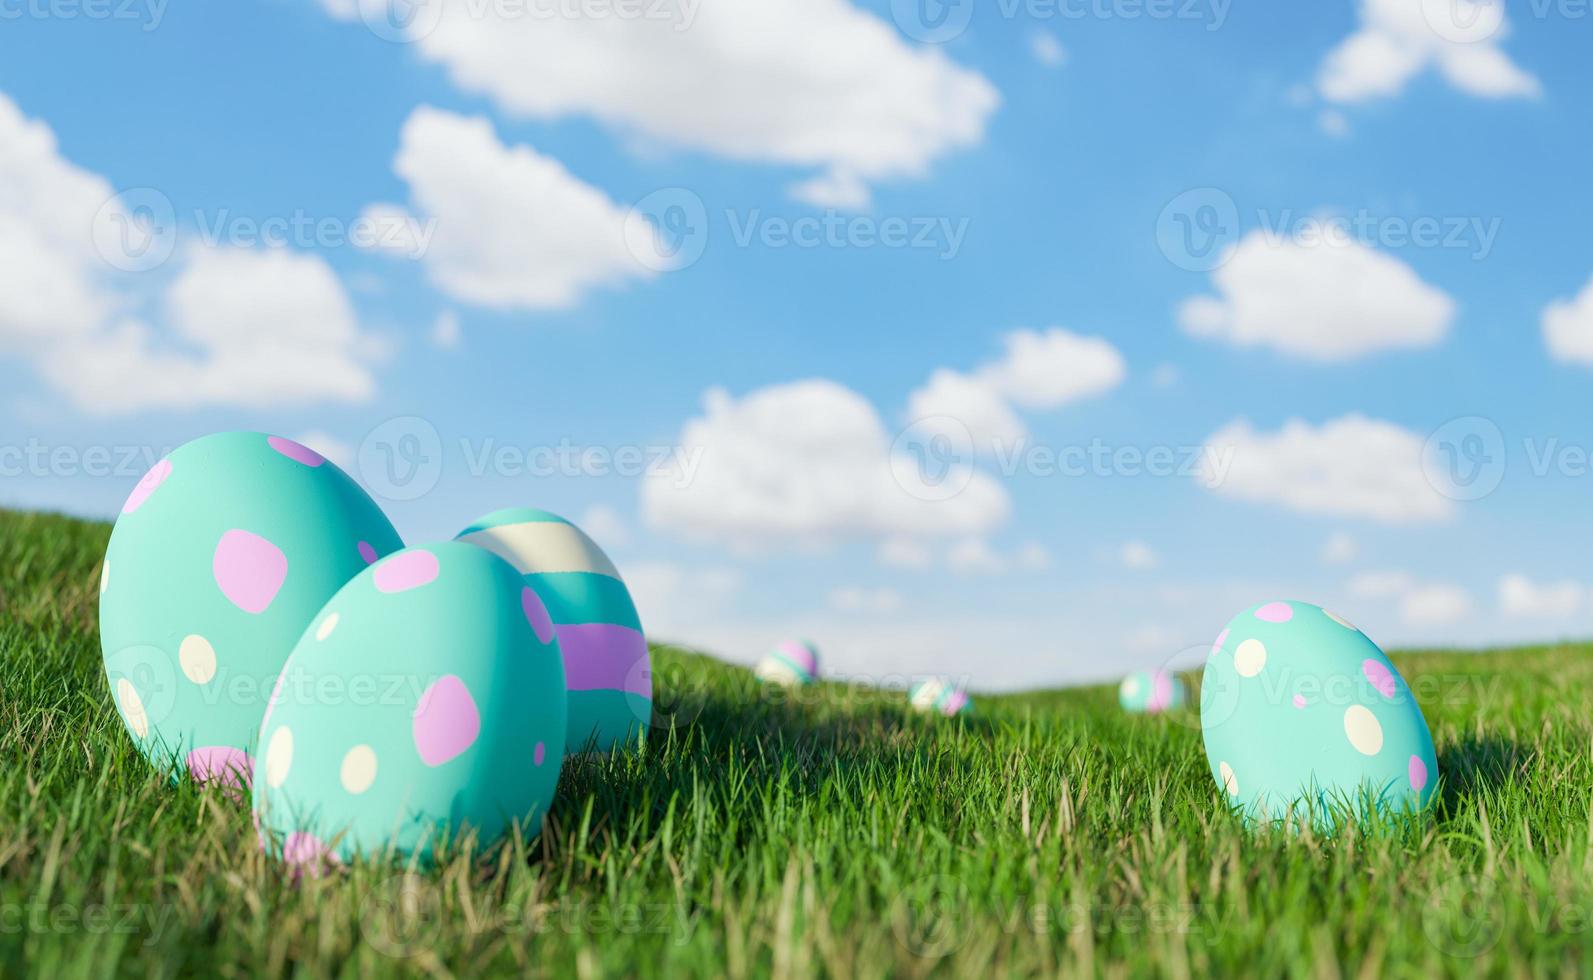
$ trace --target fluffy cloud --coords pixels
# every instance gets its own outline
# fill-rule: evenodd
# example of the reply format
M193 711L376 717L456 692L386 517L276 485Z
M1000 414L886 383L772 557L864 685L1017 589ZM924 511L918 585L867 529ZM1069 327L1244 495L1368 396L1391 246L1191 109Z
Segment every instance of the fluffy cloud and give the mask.
M444 292L461 301L496 309L540 309L569 307L592 289L649 277L666 264L661 256L637 256L632 249L651 239L626 234L630 212L575 177L558 162L526 146L504 146L488 121L423 106L415 109L403 126L393 171L408 184L414 208L436 223L424 260L430 277ZM383 203L367 210L367 216L395 225L403 211Z
M1536 96L1540 91L1538 80L1515 64L1498 46L1509 30L1502 0L1361 0L1359 28L1327 55L1318 71L1317 88L1329 102L1352 103L1399 95L1414 76L1430 67L1454 87L1470 95L1488 98Z
M934 563L934 554L928 546L914 538L890 538L880 543L875 558L882 565L908 570L921 571L931 568Z
M950 537L983 533L1005 522L1011 505L1006 491L988 476L954 461L945 470L925 474L913 457L892 451L892 440L875 408L855 392L827 380L809 380L757 389L738 400L720 388L706 393L703 416L688 420L677 440L682 449L674 464L650 475L643 487L643 512L651 526L751 547L775 541L815 542L854 534L883 538ZM695 468L688 472L686 459L696 459Z
M1555 583L1536 583L1524 575L1511 573L1500 580L1498 590L1500 609L1505 616L1528 618L1563 618L1574 614L1582 605L1585 589L1579 582L1567 580Z
M1225 341L1241 347L1267 346L1289 355L1316 361L1343 361L1383 349L1429 347L1445 337L1455 313L1455 303L1445 293L1422 281L1408 265L1352 240L1314 239L1309 242L1275 238L1258 229L1241 238L1211 278L1219 296L1191 297L1180 306L1179 318L1182 329L1194 336Z
M844 0L740 0L728 3L650 4L629 16L567 15L550 5L515 10L468 0L412 0L411 34L422 57L444 67L456 87L490 97L508 113L546 120L582 114L641 140L747 161L817 169L822 177L802 184L800 193L825 205L866 203L868 182L921 175L941 154L979 143L999 95L985 77L954 64L938 49L912 47L884 21ZM350 0L322 0L329 12L346 19L358 15Z
M989 450L1022 437L1026 431L1013 406L1035 410L1051 409L1105 393L1119 385L1127 373L1122 354L1104 338L1083 336L1055 327L1043 331L1017 330L1004 336L1004 356L967 373L944 368L934 372L927 384L909 395L908 418L921 423L930 431L942 430L956 438L966 431L980 450Z
M28 357L45 379L80 408L93 413L127 412L145 408L221 405L267 406L328 400L362 401L375 390L368 366L380 347L361 332L343 285L321 259L280 250L198 248L185 255L179 273L164 293L163 320L140 314L139 300L120 287L99 247L113 246L95 235L133 231L137 225L107 181L61 158L53 132L42 122L26 119L14 103L0 94L0 350Z
M1248 420L1236 420L1207 439L1205 484L1218 493L1238 499L1280 505L1302 513L1363 518L1390 524L1443 520L1453 515L1453 503L1429 486L1422 467L1423 436L1390 423L1352 414L1315 426L1295 418L1274 433L1258 432ZM1229 467L1224 477L1211 460L1226 457Z
M1590 279L1579 294L1571 299L1556 300L1543 310L1541 326L1545 342L1552 356L1558 361L1593 366L1593 279Z
M625 521L614 508L602 504L593 504L587 508L578 521L580 527L605 549L614 549L623 548L630 544L631 538L630 530Z
M744 576L739 570L728 567L694 567L666 561L627 563L623 570L626 584L633 597L641 620L646 626L649 637L689 641L697 638L722 618L731 602L744 589Z

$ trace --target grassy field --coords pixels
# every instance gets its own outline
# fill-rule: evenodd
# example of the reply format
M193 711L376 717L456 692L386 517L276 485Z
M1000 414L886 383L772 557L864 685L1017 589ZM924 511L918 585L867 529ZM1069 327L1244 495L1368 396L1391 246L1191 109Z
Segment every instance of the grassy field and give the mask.
M60 518L0 513L0 974L251 975L597 975L742 976L1097 975L1381 977L1573 974L1593 964L1593 653L1575 645L1464 654L1413 652L1394 655L1432 724L1442 775L1441 800L1428 818L1350 829L1336 836L1246 833L1226 811L1206 767L1196 717L1126 717L1105 688L980 698L978 718L955 721L910 716L900 696L829 684L793 700L758 687L748 673L684 651L656 648L657 682L675 721L630 756L567 765L557 806L540 838L483 853L462 851L430 872L374 863L295 883L260 854L247 810L218 791L166 784L136 755L106 692L95 625L97 567L109 528Z

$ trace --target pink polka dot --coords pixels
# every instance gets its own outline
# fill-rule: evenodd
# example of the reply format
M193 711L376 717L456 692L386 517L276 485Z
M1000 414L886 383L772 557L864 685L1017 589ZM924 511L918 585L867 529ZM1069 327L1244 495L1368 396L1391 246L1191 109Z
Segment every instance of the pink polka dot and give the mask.
M1229 630L1225 628L1218 636L1213 644L1212 653L1217 653L1222 647L1229 635Z
M396 593L414 589L432 582L438 577L440 566L436 555L426 550L413 550L400 553L389 558L374 569L375 588L384 593Z
M1297 694L1293 698L1293 704L1298 709L1305 709L1307 702L1303 695Z
M169 460L163 459L158 462L142 477L125 502L121 513L128 514L137 510L169 476L172 470L172 465Z
M295 441L276 436L269 436L267 441L270 447L283 456L310 467L318 467L325 463L325 458L317 452Z
M554 626L544 603L532 588L526 586L522 592L522 608L525 616L532 627L539 641L545 645L552 641L554 634Z
M412 733L417 750L424 763L429 766L438 766L455 758L471 747L478 737L481 725L479 711L464 682L457 675L447 675L430 685L422 695L413 715Z
M297 871L307 871L314 875L319 874L327 866L341 863L336 855L332 854L326 844L313 834L305 832L294 831L286 836L283 847L283 861Z
M223 534L215 550L213 561L213 575L219 587L228 600L245 611L256 614L263 612L272 602L285 581L288 565L286 557L279 548L264 538L245 530L233 529Z
M1282 623L1291 620L1293 616L1292 607L1283 602L1271 602L1262 606L1255 611L1255 616L1264 621L1275 623Z
M533 758L534 765L539 767L543 765L545 759L546 749L544 742L539 741L535 744Z
M1374 659L1368 659L1363 662L1362 668L1364 674L1373 687L1379 691L1383 696L1392 698L1396 692L1396 683L1393 675L1385 665Z
M1412 755L1409 762L1409 778L1413 789L1420 793L1425 787L1428 780L1428 770L1423 760L1416 755Z
M216 783L236 789L248 789L251 779L252 763L248 753L234 747L226 746L210 746L194 749L186 755L186 765L195 781L202 784Z
M1146 712L1157 713L1163 711L1170 705L1173 694L1173 680L1165 671L1156 671L1152 676L1152 691L1146 703Z
M368 565L374 563L378 556L374 547L368 542L362 540L358 542L358 551L363 561Z

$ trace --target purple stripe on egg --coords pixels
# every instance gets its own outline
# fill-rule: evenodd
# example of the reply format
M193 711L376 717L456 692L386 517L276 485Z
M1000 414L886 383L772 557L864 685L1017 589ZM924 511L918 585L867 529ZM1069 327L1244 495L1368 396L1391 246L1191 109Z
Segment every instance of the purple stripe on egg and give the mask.
M776 649L795 666L800 668L810 675L814 674L816 669L816 659L812 650L805 644L793 641L786 641L778 645Z
M651 697L651 677L649 671L637 668L646 664L648 655L645 639L641 633L626 627L609 624L559 625L556 630L564 662L568 690L621 690L644 697Z
M967 704L968 698L967 694L961 690L956 690L944 702L941 709L943 714L947 716L955 716Z

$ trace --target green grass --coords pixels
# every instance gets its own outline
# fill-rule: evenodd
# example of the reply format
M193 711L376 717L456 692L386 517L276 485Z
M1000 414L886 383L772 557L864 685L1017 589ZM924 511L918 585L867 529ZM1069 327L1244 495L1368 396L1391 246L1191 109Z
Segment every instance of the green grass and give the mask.
M0 513L0 974L251 975L658 975L683 976L1286 975L1380 977L1571 974L1593 960L1593 650L1566 645L1473 654L1415 652L1395 655L1433 728L1444 783L1430 817L1347 829L1336 836L1246 833L1226 811L1207 770L1195 718L1125 717L1106 688L979 698L980 716L959 722L910 716L901 696L830 684L790 701L758 686L746 672L681 650L655 649L661 703L677 706L676 724L627 757L568 764L557 805L540 837L483 852L464 847L427 872L374 863L295 883L259 853L247 811L218 791L166 783L136 755L105 690L95 625L97 565L109 529L61 518Z

